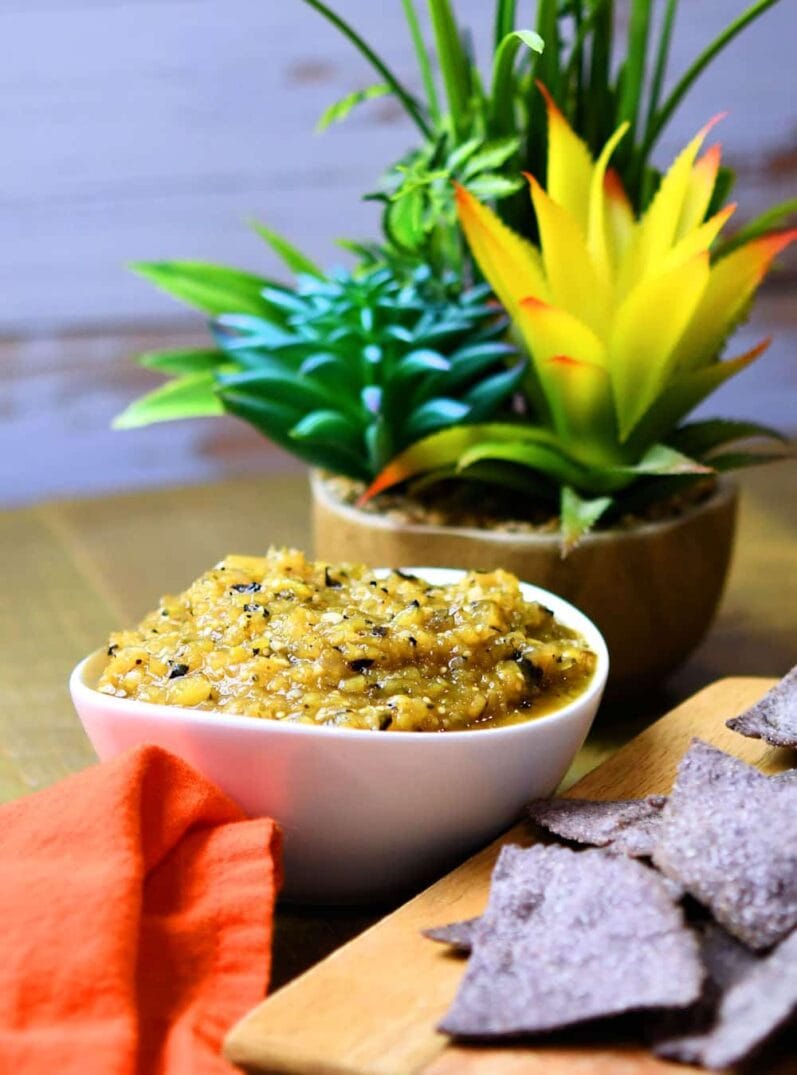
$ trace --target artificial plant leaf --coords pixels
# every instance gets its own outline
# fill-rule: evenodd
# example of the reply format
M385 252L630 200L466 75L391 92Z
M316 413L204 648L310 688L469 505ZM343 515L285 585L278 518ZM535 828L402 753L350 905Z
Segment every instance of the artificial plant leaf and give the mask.
M710 203L721 161L721 146L715 143L699 157L692 167L676 231L676 238L678 241L705 219Z
M455 148L446 161L446 169L452 175L457 174L462 170L464 165L477 150L483 145L482 138L474 137L463 142Z
M281 325L273 323L271 319L245 314L221 314L211 324L211 330L220 347L227 351L260 347L272 350L300 343L301 338Z
M300 377L308 377L317 378L332 389L339 387L341 380L345 380L349 375L349 366L341 356L326 352L311 354L301 362L297 372Z
M254 221L251 226L268 244L294 274L305 274L320 279L325 279L325 274L316 264L286 239L273 230L258 222Z
M486 460L471 465L465 470L451 469L450 476L454 476L459 480L487 483L520 493L527 498L533 497L555 505L556 495L556 486L546 477L523 466L507 462Z
M468 420L472 422L480 422L488 420L501 405L520 387L525 371L526 363L521 361L481 381L464 395L464 401L469 405Z
M321 0L303 0L325 18L341 33L346 37L368 63L375 69L378 74L390 87L393 93L402 104L409 117L414 121L424 138L431 138L432 132L427 115L419 103L400 81L384 61L357 32L353 27Z
M364 439L368 455L369 469L371 475L378 473L392 454L392 442L386 424L380 415L372 421L367 427L364 434Z
M552 302L556 306L566 308L598 334L603 334L607 329L609 308L609 295L606 282L597 272L587 246L586 234L575 216L553 200L533 177L529 176L533 204L541 236L543 265L551 297L530 292L531 296Z
M656 269L661 260L673 244L690 183L694 161L709 131L723 116L717 116L704 126L679 154L663 178L657 192L639 224L635 241L623 267L621 278L621 288L624 294L637 282Z
M482 204L461 186L456 186L456 199L459 219L473 255L486 279L512 318L518 317L521 299L531 296L550 302L550 290L543 271L539 252L530 244L510 230L492 211ZM527 379L526 390L540 417L547 417L547 405L541 388L533 371Z
M428 4L431 23L435 38L438 60L448 100L450 118L454 131L458 138L462 137L467 119L470 91L470 66L468 58L451 5L449 0L429 0Z
M522 188L523 184L522 180L518 178L508 178L499 174L486 172L479 175L467 181L467 186L471 193L478 197L496 200L500 200L513 194Z
M550 359L563 354L597 366L607 367L606 347L596 334L584 323L567 310L529 297L521 301L516 322L528 349L539 381L542 386L549 404L553 403L554 388L550 383Z
M628 450L636 450L657 441L667 439L679 422L726 381L744 369L765 352L771 341L769 337L747 352L735 358L713 363L700 369L688 372L674 378L655 401L636 426L628 440Z
M271 306L276 308L285 314L291 316L297 315L301 318L308 316L307 302L293 290L279 285L264 288L261 295Z
M360 104L388 95L392 93L392 88L385 83L377 83L359 90L354 91L328 106L323 112L316 125L316 132L321 133L327 129L333 124L343 120Z
M716 359L730 333L747 311L751 297L766 273L775 257L797 237L797 228L761 238L739 248L712 266L709 282L689 324L679 342L674 356L677 367L680 371L694 370Z
M707 213L710 214L717 211L727 202L736 183L736 174L734 170L727 166L720 164L711 197Z
M445 426L464 421L469 416L470 408L464 401L443 397L428 399L413 411L404 426L404 434L407 440L415 441Z
M610 279L612 269L614 248L614 236L609 234L607 227L606 192L606 177L609 161L615 149L629 129L627 122L620 125L604 146L594 166L590 182L588 210L588 247L594 263L605 279Z
M146 368L153 369L168 375L181 375L215 370L229 362L229 358L221 351L214 349L176 349L173 350L143 353L137 357L138 364Z
M494 442L488 441L470 448L462 454L458 461L457 468L461 472L476 463L484 461L501 461L518 464L539 472L557 483L571 483L583 487L585 482L589 482L592 476L586 474L582 469L559 450L543 444Z
M632 239L635 221L633 209L618 173L609 167L604 177L604 227L607 253L611 263L613 273L616 275Z
M554 426L563 444L567 444L573 455L580 460L599 466L612 465L616 460L616 423L610 379L606 369L599 364L559 354L546 361L545 384Z
M755 422L719 419L709 419L688 424L680 427L668 439L669 446L694 458L701 458L718 448L737 441L755 438L773 439L786 443L788 439L775 429Z
M472 447L490 441L501 441L512 443L521 440L552 445L556 444L555 436L549 430L517 424L503 423L488 423L473 425L461 425L443 430L419 440L390 461L362 497L363 502L390 487L422 473L456 465L463 453Z
M421 374L445 372L451 369L451 361L439 352L429 349L418 349L407 353L397 362L394 373L390 380L397 385L403 381Z
M716 253L717 259L726 256L739 247L768 234L778 227L788 218L797 214L797 199L790 199L765 211L749 222L720 246Z
M425 234L423 223L423 193L416 189L401 193L387 205L384 217L385 230L395 244L406 251L414 252L423 241Z
M490 96L490 130L511 130L513 112L516 104L517 94L515 75L515 67L517 55L522 46L534 53L541 54L544 49L544 43L542 38L536 31L511 29L497 40L493 58L492 81Z
M710 460L711 466L716 472L724 472L781 461L792 457L790 453L784 452L780 453L748 452L729 452L712 456Z
M215 377L213 371L202 371L185 375L170 381L130 404L112 423L113 429L131 429L159 422L180 419L221 415L225 409L215 391Z
M475 153L469 157L465 166L461 172L462 180L466 182L482 172L491 171L502 166L520 148L520 139L516 137L506 137L487 142ZM467 184L472 190L472 183ZM522 185L518 181L518 186Z
M575 133L554 101L549 89L539 80L537 85L545 100L548 123L548 146L546 182L549 196L553 202L569 213L576 222L584 239L587 234L590 184L593 170L592 157L585 143Z
M351 451L342 445L299 440L290 436L290 431L302 417L301 411L278 401L259 398L229 389L224 394L225 409L249 423L269 438L306 462L358 480L369 480L370 472L361 454Z
M276 369L248 371L222 375L218 378L219 390L225 399L230 389L240 396L246 394L261 399L269 399L282 402L305 411L331 408L349 414L356 420L357 411L355 404L349 398L324 385L319 381L297 375L286 369Z
M702 224L693 229L676 243L662 261L661 266L662 270L676 267L697 254L708 251L724 226L736 210L736 205L731 203L720 210Z
M183 301L211 315L235 312L261 314L267 309L262 296L263 289L270 285L271 281L239 270L196 261L166 261L162 262L132 262L130 268L139 275L149 280L162 290Z
M674 449L663 444L657 444L649 448L638 462L632 465L622 465L615 468L618 472L633 474L652 475L708 474L713 472L713 466L705 465Z
M694 257L686 264L643 280L631 290L617 310L608 348L611 359L609 366L617 414L620 439L625 441L642 416L658 398L675 365L676 348L707 286L709 278L708 254L701 254Z
M361 389L360 398L363 407L369 414L378 415L382 409L383 391L381 387L376 385L368 385Z
M480 203L462 185L456 185L456 199L459 218L472 252L482 271L503 305L513 317L517 314L520 300L530 295L550 302L549 290L543 273L539 254L532 245L506 227L496 214Z
M313 411L303 416L289 431L289 435L292 439L344 446L356 453L360 445L360 429L338 412L328 409Z
M560 523L563 556L569 553L592 528L613 504L613 498L607 496L588 499L583 498L569 486L565 485L561 487L560 502Z

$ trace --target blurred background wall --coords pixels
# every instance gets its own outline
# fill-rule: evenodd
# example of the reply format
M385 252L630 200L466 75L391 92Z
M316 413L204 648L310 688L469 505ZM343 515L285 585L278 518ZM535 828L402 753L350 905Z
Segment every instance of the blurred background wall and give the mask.
M289 466L286 457L233 419L184 423L125 433L110 433L108 423L132 396L158 381L128 361L139 350L203 341L203 321L124 270L126 260L195 257L275 273L272 258L244 222L254 216L267 222L326 264L342 258L333 245L337 236L364 237L376 231L375 210L359 197L373 187L380 168L404 150L412 136L393 102L377 100L322 136L312 133L317 118L328 103L374 79L351 47L300 0L4 0L0 10L0 125L3 147L0 187L0 503L19 503L36 499L214 477L228 472ZM797 0L784 0L737 40L698 85L660 143L661 163L713 113L729 110L718 132L728 162L738 169L739 221L797 190L797 117L794 45L797 40ZM792 258L762 296L753 319L737 336L738 350L772 331L778 337L767 357L713 399L709 409L797 428L797 265ZM413 64L399 0L336 0L335 6L411 80ZM745 0L689 0L681 5L671 71L678 73L718 30L747 5ZM492 2L456 0L456 6L472 24L477 45L489 30ZM531 24L532 1L519 4Z

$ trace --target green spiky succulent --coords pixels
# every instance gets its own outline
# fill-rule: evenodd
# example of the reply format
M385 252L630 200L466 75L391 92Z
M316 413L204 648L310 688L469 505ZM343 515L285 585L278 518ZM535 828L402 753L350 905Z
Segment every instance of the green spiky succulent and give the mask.
M526 366L505 338L507 322L485 284L448 295L450 281L432 280L428 269L421 267L406 278L387 264L325 274L280 241L281 251L299 273L294 288L216 267L183 263L142 264L136 269L168 291L215 315L210 326L218 348L143 355L140 364L171 375L173 380L129 406L116 420L116 428L129 428L166 420L229 413L239 416L304 461L362 481L372 479L394 455L422 437L462 422L480 422L501 412L520 383Z

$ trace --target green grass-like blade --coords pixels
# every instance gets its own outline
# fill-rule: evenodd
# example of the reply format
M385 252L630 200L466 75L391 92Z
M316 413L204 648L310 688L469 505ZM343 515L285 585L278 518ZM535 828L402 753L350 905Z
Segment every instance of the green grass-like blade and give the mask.
M661 27L651 83L645 127L645 138L648 134L659 104L666 74L675 19L679 0L667 0Z
M166 351L148 352L139 355L136 360L142 367L153 369L168 375L177 376L215 370L229 363L229 358L223 351L208 349L175 349Z
M715 260L730 254L734 250L776 229L789 217L797 213L797 197L782 203L767 210L755 218L739 230L724 243L719 246L714 255Z
M325 279L324 271L286 239L271 229L256 221L252 221L252 227L262 237L293 273L310 275L319 279Z
M514 132L514 120L512 108L515 97L514 76L514 66L519 49L524 46L535 53L542 54L545 46L542 37L534 31L526 30L518 30L510 33L502 39L495 53L493 64L491 99L491 128L497 132Z
M562 51L558 28L558 7L557 0L538 0L536 32L544 42L545 47L541 57L537 64L537 74L556 101L559 99L560 83L560 63ZM531 102L539 111L539 96L534 90Z
M618 123L628 121L630 125L630 142L634 139L644 84L651 13L651 0L633 0L629 19L628 40L617 119Z
M439 101L430 56L424 41L413 0L401 0L420 71L432 123L436 125L439 121L440 115Z
M458 138L465 133L470 94L469 89L469 60L464 50L458 27L449 0L428 0L428 4L436 43L439 63L446 91L452 126Z
M129 264L132 271L149 280L162 290L179 299L213 316L231 312L261 314L267 313L267 306L262 297L262 290L271 285L271 281L234 269L197 261L166 261L162 262L136 262Z
M515 30L517 0L496 0L496 6L494 20L494 30L493 35L494 51L498 50L503 39Z
M213 372L202 372L186 375L170 381L132 403L112 421L113 429L128 429L137 428L160 422L191 418L222 415L224 409L221 401L215 393L215 380Z
M410 117L425 137L431 136L431 129L418 102L381 58L354 29L351 25L338 15L321 0L303 0L345 36L390 87L402 104Z
M783 443L787 443L787 438L776 429L753 422L740 420L708 419L687 424L678 429L668 440L669 445L679 451L694 458L701 459L718 448L743 440L763 438L777 440Z
M597 0L591 17L593 22L590 44L590 61L588 82L584 102L584 136L595 157L617 125L612 99L611 80L611 58L614 23L614 10L612 0Z
M713 60L738 34L775 4L779 0L757 0L727 26L690 66L678 82L653 120L647 133L642 150L643 159L647 157L681 101L697 79Z

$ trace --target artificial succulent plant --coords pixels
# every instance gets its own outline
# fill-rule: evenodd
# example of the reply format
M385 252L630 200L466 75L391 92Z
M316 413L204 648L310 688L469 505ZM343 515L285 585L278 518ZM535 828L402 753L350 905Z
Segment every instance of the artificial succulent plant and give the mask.
M371 480L399 451L430 433L461 422L479 422L500 413L521 382L526 364L506 337L507 319L484 284L446 294L446 281L431 281L428 269L420 267L408 277L400 276L388 265L364 267L354 273L342 269L326 275L280 240L275 241L299 274L295 287L236 275L228 283L246 291L225 301L220 294L231 270L180 263L140 264L138 270L167 290L209 311L216 348L142 355L141 364L172 376L172 380L127 408L116 420L116 428L130 428L160 421L232 412L307 462L353 478ZM197 290L213 277L218 291ZM218 313L218 308L242 310L246 312Z
M675 159L647 210L637 217L610 162L629 125L620 125L595 161L547 93L549 118L547 189L530 175L531 199L540 234L539 247L526 242L461 186L457 192L460 221L476 261L511 318L530 360L523 386L528 405L527 417L509 422L461 425L418 441L394 459L371 486L367 496L424 474L465 476L473 464L493 463L493 480L500 480L503 463L508 484L517 489L519 471L527 471L530 492L557 500L569 540L574 540L607 512L639 493L640 479L655 477L684 481L770 457L723 451L728 444L751 436L781 439L775 431L753 423L713 420L681 424L706 396L761 355L768 341L737 357L720 360L726 341L745 313L773 258L797 236L794 229L739 242L722 257L711 254L735 206L724 206L708 217L721 160L718 145L699 155L712 124L705 126Z

